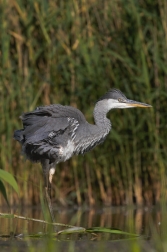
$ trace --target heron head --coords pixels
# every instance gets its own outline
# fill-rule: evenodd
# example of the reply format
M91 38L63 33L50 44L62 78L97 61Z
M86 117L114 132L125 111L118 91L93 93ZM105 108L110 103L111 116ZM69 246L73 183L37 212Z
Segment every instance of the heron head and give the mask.
M120 90L116 89L112 89L108 92L97 101L107 100L109 110L110 109L119 108L123 109L124 108L141 107L152 107L151 105L144 103L132 100L127 99L127 98Z

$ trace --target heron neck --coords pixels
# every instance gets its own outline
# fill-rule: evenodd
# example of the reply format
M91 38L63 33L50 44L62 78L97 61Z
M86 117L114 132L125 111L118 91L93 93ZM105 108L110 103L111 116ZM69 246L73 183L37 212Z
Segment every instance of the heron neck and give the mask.
M107 104L103 103L105 102L100 101L98 102L97 102L93 112L94 116L95 125L102 130L109 132L111 129L111 122L106 116L110 109L111 108L108 108Z
M82 154L92 149L97 145L103 142L106 137L111 129L111 124L110 120L106 117L106 115L109 110L104 102L99 101L96 105L94 109L94 117L95 125L94 125L87 123L86 128L84 124L83 127L83 129L81 126L82 132L82 133L80 137L78 137L75 143L75 149L74 153L77 154Z

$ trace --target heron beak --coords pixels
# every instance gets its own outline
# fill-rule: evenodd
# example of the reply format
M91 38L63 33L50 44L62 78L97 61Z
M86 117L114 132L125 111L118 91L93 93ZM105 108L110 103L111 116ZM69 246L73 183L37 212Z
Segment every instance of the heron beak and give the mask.
M144 103L131 100L128 100L127 103L127 105L135 107L153 107L151 105Z

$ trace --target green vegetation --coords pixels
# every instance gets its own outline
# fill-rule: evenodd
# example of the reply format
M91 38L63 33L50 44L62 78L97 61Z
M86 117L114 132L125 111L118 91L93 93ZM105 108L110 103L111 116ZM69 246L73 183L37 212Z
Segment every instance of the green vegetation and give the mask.
M18 182L20 189L21 204L35 204L39 202L39 181L42 176L40 165L31 163L20 156L20 145L12 139L14 130L21 127L20 115L42 104L58 103L76 106L84 113L88 121L93 123L92 112L94 104L99 97L112 87L118 88L126 94L128 98L152 104L153 109L138 109L113 111L108 115L112 122L113 128L105 143L84 156L76 157L58 166L53 184L53 196L63 204L84 204L92 205L99 203L106 205L139 204L145 204L160 203L161 196L166 196L166 175L165 171L167 147L166 143L167 135L166 127L167 69L167 4L166 0L144 1L124 0L112 1L96 1L92 0L84 1L31 0L27 1L17 0L11 1L7 0L0 3L0 111L1 118L0 129L0 168L13 174ZM11 193L11 188L7 188L7 194L11 195L10 204L19 203L18 197ZM2 205L4 199L0 199Z
M18 184L17 183L13 176L9 173L1 169L0 170L0 191L2 194L8 205L9 205L8 198L6 192L6 190L3 182L1 181L3 180L5 181L12 186L15 191L19 194Z

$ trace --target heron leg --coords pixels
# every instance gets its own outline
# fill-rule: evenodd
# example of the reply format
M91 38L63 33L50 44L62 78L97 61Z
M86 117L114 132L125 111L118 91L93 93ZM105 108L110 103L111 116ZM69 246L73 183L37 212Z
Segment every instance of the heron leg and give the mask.
M47 165L43 163L42 165L43 167L44 184L45 186L45 195L48 207L52 221L53 222L55 222L55 218L53 213L53 209L51 201L51 190L52 178L55 171L55 169L53 168L50 169Z

